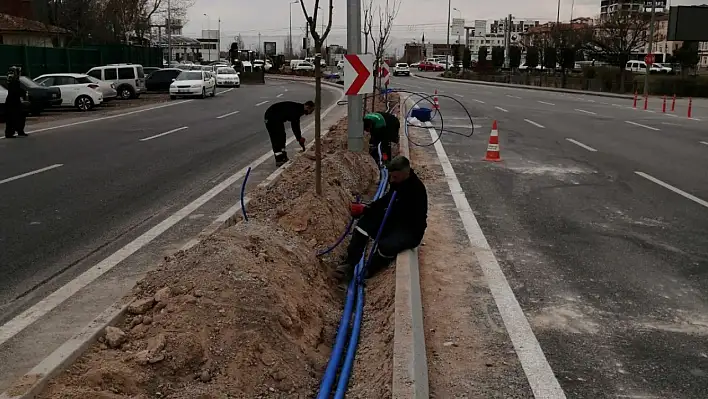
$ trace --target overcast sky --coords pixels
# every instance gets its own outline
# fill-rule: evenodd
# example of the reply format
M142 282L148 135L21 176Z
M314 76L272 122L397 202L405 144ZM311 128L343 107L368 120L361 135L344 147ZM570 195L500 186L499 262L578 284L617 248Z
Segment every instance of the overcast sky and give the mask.
M183 33L190 36L199 36L202 29L217 29L219 17L221 18L222 48L226 49L235 36L240 34L247 46L257 48L259 41L257 33L261 32L261 41L275 41L280 52L289 33L289 4L291 0L258 0L254 1L232 0L196 0L196 5L189 10L188 21ZM402 47L404 43L421 37L424 32L427 40L445 42L447 31L448 2L444 0L401 0L401 5L392 34L393 38L393 48ZM557 0L452 0L452 7L461 11L452 11L452 18L464 17L467 25L473 25L474 19L485 19L490 20L504 18L510 13L516 18L546 21L556 19ZM573 17L585 16L594 17L600 13L600 0L561 0L561 20L569 20L572 12ZM346 0L334 0L333 27L327 44L346 45ZM305 20L299 2L292 5L293 40L297 49L302 40ZM708 3L708 0L669 0L671 5L688 5ZM315 0L304 0L310 13ZM328 4L328 0L320 0L320 6ZM386 0L374 0L375 4ZM322 19L318 15L318 25Z

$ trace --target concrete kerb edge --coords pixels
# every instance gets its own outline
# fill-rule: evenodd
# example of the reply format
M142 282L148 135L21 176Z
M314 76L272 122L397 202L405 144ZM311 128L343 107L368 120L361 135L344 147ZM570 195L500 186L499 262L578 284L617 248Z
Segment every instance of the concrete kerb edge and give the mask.
M455 79L439 77L423 76L415 74L411 74L414 78L422 79L435 80L456 83L471 84L475 85L501 87L525 90L541 91L550 92L584 95L613 98L626 99L630 99L634 96L612 93L600 92L566 89L542 87L527 85L519 85L503 83L459 79Z
M400 253L396 258L396 278L394 311L395 319L393 352L392 399L429 399L429 388L428 371L423 320L418 255L418 248ZM409 142L404 130L400 139L401 143L400 148L400 154L410 158ZM401 122L407 124L404 101L401 97L399 105Z
M134 299L127 300L122 298L102 312L78 333L68 340L33 368L16 381L4 392L0 394L0 399L34 399L42 392L51 379L67 368L85 352L101 335L107 326L113 325L125 316L128 306ZM211 224L199 233L197 237L189 241L177 252L188 250L218 231L236 224L234 219L241 210L241 200L231 207ZM286 170L294 163L292 159L265 178L257 187L267 187L274 184L282 174ZM255 161L250 165L255 168L264 162L260 159L271 158L269 152ZM322 113L322 119L338 106L336 102ZM323 139L329 132L329 128L320 134ZM308 151L314 144L313 140L305 147ZM314 121L304 130L306 131L314 127ZM251 198L245 197L243 203L248 204ZM342 88L335 85L342 93L340 100L344 97ZM293 142L295 138L290 138L286 144Z

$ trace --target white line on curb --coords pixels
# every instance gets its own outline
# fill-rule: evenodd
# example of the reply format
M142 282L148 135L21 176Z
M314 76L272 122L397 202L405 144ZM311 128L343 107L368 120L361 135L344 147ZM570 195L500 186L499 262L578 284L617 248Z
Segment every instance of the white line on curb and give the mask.
M588 114L595 115L597 114L594 112L589 111L580 109L575 109L575 111L576 111Z
M126 245L43 299L21 313L0 327L0 346L61 304L79 291L116 266L121 262L151 242L186 217L242 178L246 174L248 167L255 168L272 157L272 152L269 151L255 161L235 173L181 209L153 227ZM323 117L338 105L334 104L322 112ZM291 136L286 145L294 142L295 138ZM344 98L342 90L338 88L337 92L342 93L340 100ZM315 124L313 121L306 129Z
M222 119L239 113L241 111L233 111L235 112L228 113L217 117L216 119Z
M659 131L660 129L645 125L630 121L625 121L626 123L640 127L656 131Z
M37 174L63 166L63 164L55 164L50 166L39 169L29 172L8 178L1 180L0 179L0 184L3 184L8 183L12 181L18 180L22 178Z
M555 106L555 104L553 103L542 101L539 100L538 102L544 104L552 106Z
M537 127L541 128L545 128L546 127L538 123L528 119L525 119L523 120Z
M593 152L597 152L597 150L580 142L570 138L566 138L566 140L583 148L589 151Z
M260 106L269 102L267 99L266 101L265 101L255 104L256 107Z
M509 111L503 108L496 106L495 107L495 108L501 111L505 112L509 112Z
M484 274L501 316L533 393L536 398L551 399L565 399L566 397L547 360L540 345L529 324L499 264L480 227L468 202L453 168L435 129L429 128L429 132L434 142L434 146L445 175L456 206L470 242Z
M139 140L142 141L148 141L157 138L174 133L183 130L188 129L187 125L182 127L178 128L159 134L141 139Z
M645 173L639 171L635 171L635 175L636 174L661 186L670 190L707 208L708 208L708 201L703 200L695 196L673 186Z

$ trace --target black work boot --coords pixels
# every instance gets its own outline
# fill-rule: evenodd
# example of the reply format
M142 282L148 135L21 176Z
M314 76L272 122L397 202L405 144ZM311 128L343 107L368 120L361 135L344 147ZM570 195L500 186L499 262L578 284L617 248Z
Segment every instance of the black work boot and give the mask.
M278 168L282 166L289 161L287 154L284 150L282 152L276 155L275 154L276 167L278 167Z

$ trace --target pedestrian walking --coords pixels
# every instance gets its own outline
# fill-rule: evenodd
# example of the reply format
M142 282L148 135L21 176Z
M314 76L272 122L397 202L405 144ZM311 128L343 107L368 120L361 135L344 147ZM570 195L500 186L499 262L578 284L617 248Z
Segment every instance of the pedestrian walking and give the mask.
M26 115L23 107L22 100L26 98L27 94L20 84L21 68L14 66L9 68L8 74L7 95L5 103L5 117L6 121L5 134L5 138L15 138L16 133L20 137L26 137L27 135L24 130L26 123Z
M305 140L302 136L300 125L300 120L302 116L311 114L314 110L315 106L314 102L308 101L304 103L300 103L291 101L283 101L271 105L266 111L264 116L266 128L269 134L276 163L277 168L289 161L286 150L286 141L285 122L290 122L293 133L303 150L305 150Z

